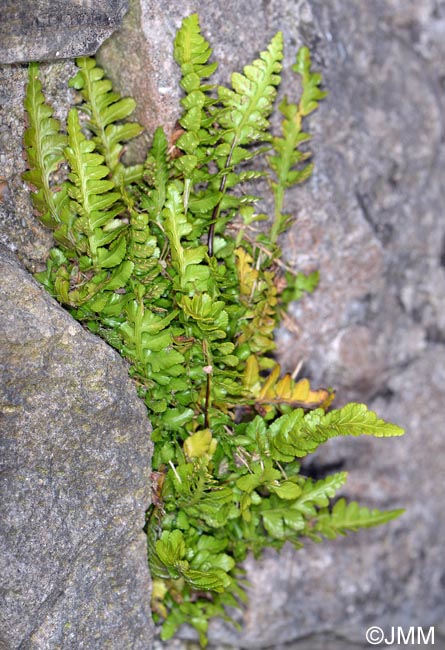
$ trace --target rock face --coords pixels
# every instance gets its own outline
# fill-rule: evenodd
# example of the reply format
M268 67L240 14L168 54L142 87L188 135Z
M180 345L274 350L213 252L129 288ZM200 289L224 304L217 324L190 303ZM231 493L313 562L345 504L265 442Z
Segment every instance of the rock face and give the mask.
M2 444L1 459L1 559L2 605L0 617L0 647L10 650L81 649L106 648L112 650L149 648L152 634L149 601L150 578L147 565L145 536L142 532L145 511L149 504L150 457L151 453L150 430L145 408L128 376L125 364L107 345L88 333L52 300L15 261L12 256L1 249L0 329L2 374L0 382Z
M128 0L71 0L22 0L18 3L14 0L2 0L2 19L0 23L0 63L14 63L33 60L41 61L88 55L93 55L104 40L110 36L119 24L128 7Z
M307 470L319 474L336 467L351 470L346 495L379 507L405 506L408 513L388 527L296 552L287 547L281 554L269 553L259 562L247 562L251 598L241 636L218 624L213 627L213 640L244 648L307 647L299 638L324 632L321 641L312 636L308 647L334 648L349 641L358 647L365 643L365 628L376 624L389 631L390 625L429 625L440 622L445 600L440 556L445 527L443 519L444 495L439 486L445 467L441 404L445 403L443 372L445 357L445 273L443 265L443 180L445 171L442 138L445 15L429 0L414 3L398 2L267 2L183 3L165 2L160 10L152 0L141 0L132 4L133 27L138 20L139 58L135 66L129 58L126 70L110 66L123 89L140 96L140 118L151 130L160 120L170 129L177 118L178 72L172 57L172 38L184 15L198 10L204 34L210 39L220 65L219 78L226 82L230 71L247 63L278 29L283 29L287 50L285 66L290 67L297 45L307 42L331 92L328 99L311 121L317 172L307 186L290 191L286 207L297 219L284 245L288 263L307 271L320 268L321 282L317 292L298 303L291 312L300 333L281 331L280 342L283 362L290 371L302 360L314 381L338 387L338 402L367 400L381 415L406 427L408 435L402 441L346 440L325 444ZM99 50L103 65L116 61L125 36L120 34ZM283 90L291 94L293 79L284 73ZM148 70L149 85L143 84L139 70Z
M366 647L365 632L370 625L381 625L390 639L390 626L439 625L445 602L441 555L445 532L443 491L439 486L445 469L442 406L445 402L443 371L445 359L445 283L443 213L445 166L443 146L445 7L430 0L415 2L353 2L292 1L201 3L191 0L181 3L134 0L125 28L99 50L99 56L122 90L138 97L139 118L151 132L160 122L171 130L178 116L178 71L172 57L172 40L183 16L195 11L220 63L219 80L227 83L230 72L249 62L278 29L283 29L286 47L285 68L289 69L298 46L307 42L331 95L310 121L317 170L308 185L289 192L286 209L296 215L295 225L283 243L288 263L305 271L320 268L320 288L291 309L297 331L279 333L282 363L290 370L303 360L303 374L338 389L337 405L349 400L369 402L381 415L406 427L406 439L334 441L324 446L306 469L319 475L340 468L351 470L346 495L380 508L405 506L407 514L387 527L295 552L287 547L281 554L268 553L258 562L247 562L251 601L243 617L244 629L240 636L220 623L213 625L213 642L239 648L309 648ZM116 65L125 50L134 44L139 56L128 55L125 67ZM292 76L284 72L283 91L291 96L295 85Z
M311 650L367 647L364 634L371 625L381 626L390 638L391 626L436 626L436 645L443 643L444 577L443 571L444 495L441 486L445 465L442 407L445 402L445 237L443 217L445 158L443 146L445 91L445 7L434 0L349 1L281 0L211 3L133 0L122 29L99 50L100 61L122 92L137 97L139 116L150 134L160 122L171 132L178 116L178 70L173 60L173 38L183 16L198 10L204 34L211 40L219 64L219 81L228 82L230 72L249 62L279 28L283 30L286 46L285 69L289 69L299 45L307 42L331 95L309 122L317 171L308 184L289 193L286 210L295 216L295 224L283 244L288 264L305 271L320 268L320 289L292 307L293 329L279 333L282 362L290 371L303 360L303 374L311 376L316 383L337 387L339 405L348 400L366 401L382 416L407 428L405 439L330 441L305 468L316 475L342 468L351 471L346 495L376 507L406 507L407 513L391 525L296 552L287 547L281 554L268 553L258 562L247 562L251 602L241 618L245 626L241 635L219 622L211 627L215 647ZM0 131L4 218L1 237L34 269L50 243L45 232L33 223L19 173L24 169L20 145L23 128L22 100L25 70L3 69ZM64 85L71 72L69 63L43 66L46 84L59 116L65 115L68 98ZM285 71L282 90L291 97L294 91L294 76ZM177 641L159 647L180 648L186 646Z

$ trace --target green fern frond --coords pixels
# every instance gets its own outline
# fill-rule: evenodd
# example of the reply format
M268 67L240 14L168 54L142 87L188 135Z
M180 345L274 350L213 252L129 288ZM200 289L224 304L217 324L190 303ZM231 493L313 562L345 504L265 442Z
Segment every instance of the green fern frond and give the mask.
M273 458L290 462L296 457L302 457L313 451L321 444L333 437L351 435L351 436L368 435L379 437L401 436L404 432L399 426L380 420L373 411L369 411L364 404L350 403L340 409L332 411L326 414L321 408L305 414L303 409L296 409L291 413L282 416L273 422L270 427L270 433L271 453Z
M141 201L142 205L147 212L152 221L159 222L160 215L165 203L167 184L169 179L168 150L167 138L162 128L158 127L154 133L152 145L145 162L144 169L144 180L146 184L146 193L142 194Z
M39 213L42 223L48 227L55 229L63 220L62 213L68 209L66 188L64 184L60 189L52 187L51 176L59 167L64 160L64 150L67 140L66 136L62 134L59 121L52 117L54 111L45 101L39 76L39 67L37 63L29 63L28 82L25 100L25 107L28 117L28 127L25 132L24 141L30 169L23 174L23 178L35 187L37 191L31 194L34 205Z
M149 217L147 213L136 209L135 202L127 192L123 185L121 191L122 199L130 216L130 221L127 233L128 251L128 257L133 264L134 275L144 284L152 283L155 278L161 274L161 268L159 264L160 250L158 244L157 238L151 233L149 225Z
M214 114L209 114L209 109L215 102L210 93L213 85L203 84L202 80L210 77L217 68L217 63L207 63L213 51L208 42L201 34L198 15L194 14L184 19L175 39L174 48L174 56L181 69L182 76L180 84L187 95L180 101L185 111L179 121L185 132L175 144L186 153L185 159L190 155L190 164L196 149L206 143L210 144L209 137L210 133L209 128L214 120ZM184 164L180 158L177 162L181 168Z
M202 83L202 80L211 76L217 68L217 63L207 63L213 51L208 42L201 34L198 15L194 14L184 19L175 39L174 48L174 56L181 68L182 78L180 84L187 95L180 101L185 111L179 121L185 131L176 142L176 146L186 154L175 161L177 169L184 172L186 177L191 177L193 171L199 161L205 157L205 152L202 146L209 138L209 129L214 117L209 115L209 108L215 103L209 93L213 86Z
M187 220L183 211L183 203L178 189L173 185L169 185L167 193L167 199L163 213L166 234L169 240L171 252L172 265L177 274L174 283L174 288L180 292L197 291L202 291L206 289L209 276L209 268L205 265L201 264L205 258L206 252L206 247L202 245L187 247L183 247L182 240L192 232L192 227Z
M232 170L234 165L263 152L262 147L250 152L244 146L271 140L268 131L269 123L268 118L271 112L276 95L276 88L280 81L281 61L283 54L283 36L279 31L273 38L267 49L260 53L260 58L244 68L244 74L232 73L232 90L222 86L218 86L218 95L222 108L218 116L218 122L223 131L220 136L223 141L214 151L214 159L219 168L221 178L218 189L213 180L213 189L219 191L221 198L213 210L208 237L208 254L213 257L214 238L221 211L229 206L223 204L227 186L227 176ZM235 200L233 208L240 208L241 202ZM248 197L247 204L254 202L254 197Z
M199 88L200 79L210 77L217 68L217 63L207 64L212 52L212 50L208 42L201 34L198 14L195 13L183 19L181 27L178 31L174 43L174 55L175 59L180 66L183 76L181 84L184 90L188 93Z
M301 494L295 502L294 506L296 510L302 513L306 519L316 516L316 508L327 507L330 501L347 481L347 472L340 472L326 477L317 481L310 479L305 479Z
M238 341L239 345L248 342L251 349L258 356L262 370L265 366L264 362L266 353L274 350L276 346L273 335L278 319L278 294L273 275L270 271L261 273L254 263L253 258L244 248L240 247L235 250L236 262L236 268L239 284L239 291L240 301L246 306L247 310L241 329Z
M251 467L252 473L248 474L237 480L237 487L245 492L241 500L242 515L245 522L261 522L272 540L278 540L278 548L286 539L299 546L297 539L307 527L307 522L311 522L314 517L318 516L320 508L325 508L345 482L347 476L344 472L333 475L317 482L297 476L282 480L282 473L274 469L270 457ZM253 490L259 489L262 496L260 500Z
M287 504L284 505L276 499L269 509L263 509L261 513L261 517L265 528L270 537L276 540L284 540L290 536L295 536L303 530L305 526L304 520L300 512L290 509Z
M175 147L183 153L173 161L174 168L184 179L183 203L185 215L190 207L189 203L190 195L196 183L208 183L211 176L209 165L212 156L208 148L217 142L219 137L214 126L217 120L218 110L214 108L215 101L211 94L213 86L203 83L204 79L210 77L217 67L216 63L208 63L212 51L209 44L202 35L197 14L194 14L184 19L175 39L174 54L182 73L181 86L187 95L181 101L184 111L179 122L184 131L176 141ZM216 196L216 204L219 194L209 185L201 194L211 200ZM206 219L206 212L201 209L201 214L199 218L201 222Z
M386 523L400 516L405 511L402 509L383 511L376 509L371 510L353 501L348 503L342 498L336 502L331 511L325 509L318 514L314 523L308 531L311 538L315 541L319 541L318 534L331 539L340 535L344 535L349 531L355 532L362 528L368 528Z
M214 300L208 293L200 293L192 297L186 296L180 298L179 303L186 319L193 323L192 332L196 329L196 333L208 341L226 339L226 331L228 320L228 315L224 308L226 303L221 300Z
M134 363L141 377L145 378L147 382L153 381L162 386L169 386L174 378L182 374L183 355L173 348L173 334L169 326L178 314L176 310L164 315L157 313L144 301L145 286L138 284L133 298L126 304L125 309L126 320L118 328L119 334L122 338L124 343L122 350L123 354ZM166 404L165 397L159 401L154 394L150 396L153 400L151 407L155 407L153 403L158 400L157 413L166 411Z
M307 47L302 47L297 54L296 62L292 69L300 75L302 83L302 93L298 103L289 103L285 96L279 107L284 118L282 122L282 137L272 137L272 144L275 154L267 158L269 165L278 179L271 184L274 195L275 207L274 221L271 231L271 243L276 243L278 236L287 226L287 218L282 212L285 190L293 185L304 182L311 176L313 169L313 163L301 164L311 157L311 152L299 150L300 145L311 139L310 135L302 130L302 119L318 108L318 102L325 98L328 93L320 90L321 74L312 72L310 54Z
M79 70L75 77L70 81L70 85L81 92L84 102L79 108L90 117L87 125L94 135L94 140L98 150L104 157L106 165L112 174L122 177L127 183L139 180L142 175L142 165L126 168L119 162L123 152L123 143L136 137L142 133L143 127L137 123L125 121L133 112L136 105L134 99L129 97L123 98L118 93L113 91L111 82L104 77L104 71L96 64L95 60L89 57L81 57L76 60Z
M115 191L113 182L106 179L110 170L105 166L103 156L95 153L95 142L86 139L82 132L77 111L71 108L68 118L68 145L65 150L65 154L71 168L68 191L73 209L78 215L75 224L76 232L84 236L84 244L81 249L91 260L91 264L96 268L111 268L119 265L125 257L126 241L122 235L127 225L121 220L116 218L123 210L120 193Z
M244 67L244 74L232 73L232 90L219 86L218 91L219 98L225 110L220 118L220 125L227 130L223 140L229 143L233 151L235 147L269 139L267 132L269 125L268 118L271 112L276 95L276 88L280 82L281 61L283 54L283 34L279 31L273 38L266 50L260 53L260 58L255 60L252 64Z
M349 403L340 409L334 410L322 416L319 421L320 412L308 414L305 419L311 430L329 437L345 435L372 435L376 437L386 437L399 436L403 435L404 431L401 427L378 418L375 412L368 410L365 404L355 403Z
M297 52L296 63L291 68L300 75L302 79L303 92L300 101L300 112L302 116L306 116L318 108L318 102L325 98L329 92L323 91L318 87L321 85L322 79L320 74L312 72L311 67L311 61L310 52L308 48L304 46Z

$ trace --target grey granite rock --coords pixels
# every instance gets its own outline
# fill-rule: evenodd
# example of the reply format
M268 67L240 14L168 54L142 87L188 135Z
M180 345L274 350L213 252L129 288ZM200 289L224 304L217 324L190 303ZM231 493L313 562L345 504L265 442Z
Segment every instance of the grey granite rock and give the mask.
M3 0L1 9L2 13L0 24L0 63L11 63L60 59L94 54L103 41L108 38L119 25L128 7L128 0L19 0Z
M87 332L56 304L2 247L0 262L0 304L1 499L0 570L2 598L0 613L0 639L8 650L39 650L148 649L152 634L149 600L150 581L146 558L144 513L149 504L151 442L146 410L128 376L126 365L111 348Z
M443 434L445 311L445 233L443 220L445 161L443 145L445 93L445 3L441 0L378 0L366 4L360 0L276 0L215 3L133 0L122 29L99 50L100 60L122 93L136 96L140 120L147 128L147 137L161 121L171 133L178 115L178 71L172 56L174 34L183 16L198 10L204 33L211 41L220 64L218 80L227 82L230 72L250 61L278 29L283 29L286 46L285 68L290 68L297 46L307 42L331 92L328 99L310 121L317 170L308 184L289 193L286 208L297 221L283 244L288 264L304 270L321 269L321 287L292 308L293 328L280 331L280 357L288 370L304 361L302 373L338 389L337 405L351 399L366 401L383 416L407 427L405 439L333 441L321 448L306 470L320 474L336 467L351 471L345 494L376 507L406 507L407 513L389 526L296 552L287 547L281 554L267 553L260 562L247 562L252 600L240 619L244 624L242 635L217 622L211 632L214 648L273 648L277 650L364 648L367 626L436 625L436 647L445 646L443 623L445 577L443 573L444 495L440 477L444 474ZM47 237L34 224L31 236L26 234L32 219L18 173L22 168L20 142L23 71L17 69L8 79L3 115L0 108L0 132L5 134L6 193L8 204L2 237L33 269L46 251ZM67 110L62 81L69 70L45 65L45 80L60 114ZM283 92L293 95L293 77L284 72ZM196 647L191 641L163 643L166 648Z

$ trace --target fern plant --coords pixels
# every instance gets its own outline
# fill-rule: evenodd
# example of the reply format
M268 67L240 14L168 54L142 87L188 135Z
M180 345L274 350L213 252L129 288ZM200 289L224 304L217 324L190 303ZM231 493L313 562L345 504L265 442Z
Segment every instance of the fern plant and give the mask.
M153 503L147 514L148 555L153 578L153 609L155 620L163 621L161 637L167 639L186 621L196 628L204 647L210 617L227 617L225 608L246 601L240 564L250 550L257 555L267 546L279 549L286 541L299 548L305 539L318 541L392 520L402 510L377 511L335 497L346 481L345 471L317 481L305 476L298 461L331 438L346 435L398 436L404 432L396 425L384 422L362 404L349 404L340 409L331 409L334 393L283 373L274 357L274 331L290 301L315 288L319 274L293 273L280 262L279 237L291 219L283 212L286 188L305 181L313 171L303 122L325 96L320 75L312 71L309 50L301 48L294 67L302 88L299 102L282 101L279 107L283 117L281 135L271 134L269 121L280 79L283 39L279 32L255 61L233 76L231 89L208 82L217 65L209 62L212 50L200 31L197 14L184 19L175 41L174 55L182 71L183 98L180 136L169 150L163 129L157 128L145 164L128 167L121 161L126 141L140 134L141 126L129 120L135 102L119 96L91 57L77 59L78 72L71 83L82 99L69 113L65 130L54 118L42 92L37 63L30 65L26 104L29 125L25 137L29 166L24 178L36 189L31 197L43 223L54 231L55 245L48 258L45 271L36 275L50 293L90 330L102 337L126 358L153 427ZM266 175L274 198L274 213L267 229L256 223L267 218L254 209L258 198L242 190L245 183ZM53 174L64 161L69 169L65 182L55 187ZM269 170L257 171L251 162L264 155Z

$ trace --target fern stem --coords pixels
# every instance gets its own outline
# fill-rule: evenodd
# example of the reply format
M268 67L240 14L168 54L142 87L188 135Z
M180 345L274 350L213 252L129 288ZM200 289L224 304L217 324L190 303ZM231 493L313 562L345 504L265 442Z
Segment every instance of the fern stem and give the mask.
M219 217L221 208L221 203L226 191L227 174L224 174L221 180L219 191L221 195L219 200L212 213L212 219L208 235L208 253L209 257L212 257L214 253L214 239L216 223ZM227 171L230 165L234 150L237 144L237 136L233 140L223 169Z
M211 386L211 382L210 373L208 373L207 376L206 387L205 408L205 428L208 429L210 428L209 414L210 402Z
M184 216L187 216L188 206L191 188L191 179L185 179L184 184L183 200Z
M202 344L207 370L205 403L204 413L205 421L205 428L208 429L210 428L209 412L211 400L211 384L212 362L211 355L210 357L207 341L203 338Z
M138 307L135 322L134 328L135 334L135 341L136 353L138 358L141 363L143 363L143 354L142 335L142 331L141 331L144 314L144 307L143 300L140 298L138 301Z
M282 223L283 216L282 215L282 211L284 200L284 185L280 182L273 185L274 201L274 220L270 232L270 240L272 244L276 244Z

